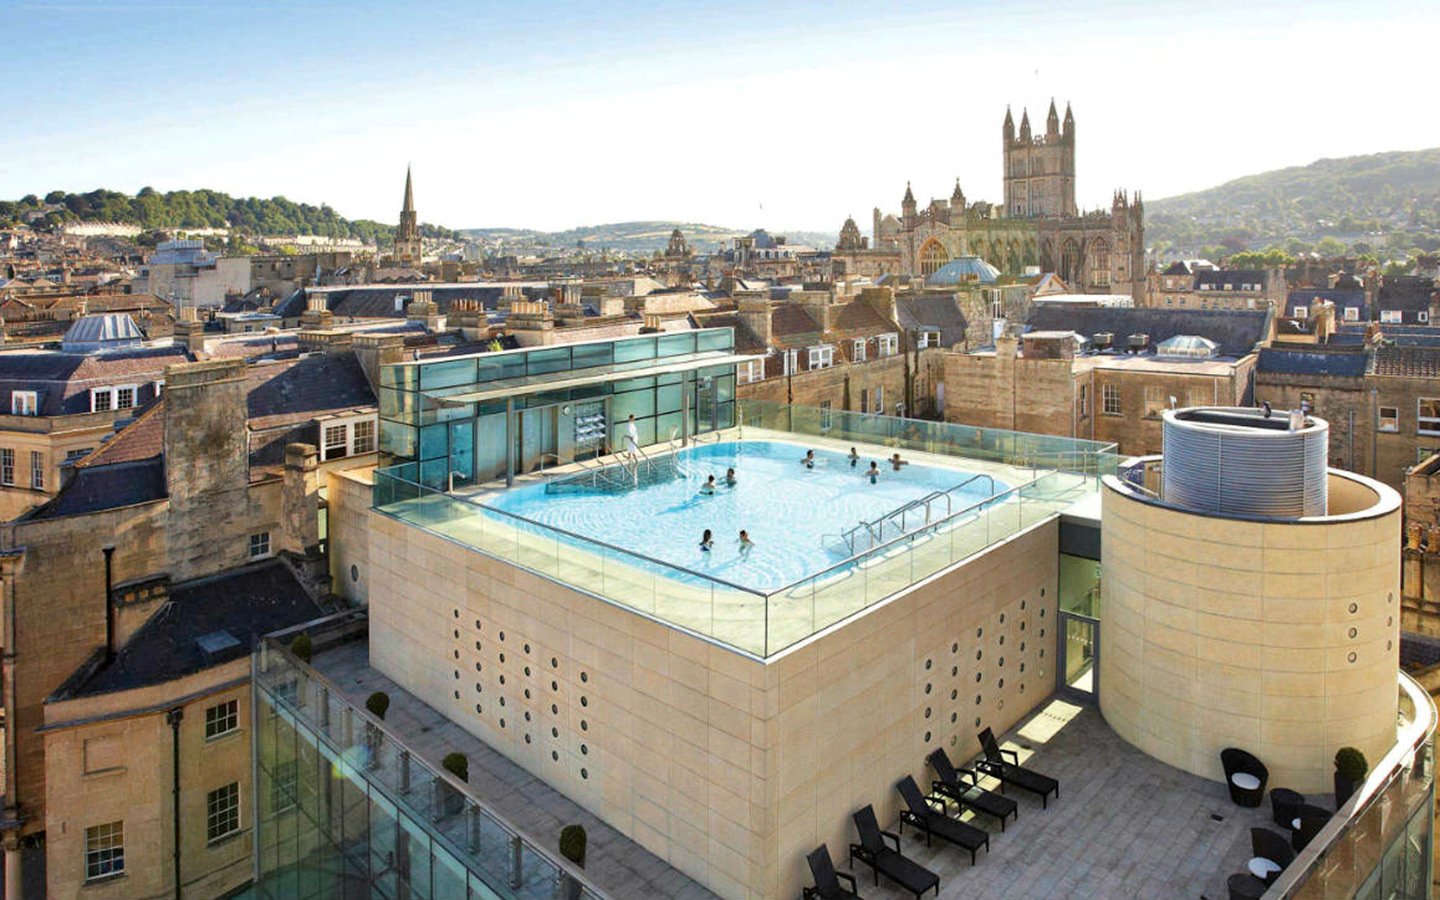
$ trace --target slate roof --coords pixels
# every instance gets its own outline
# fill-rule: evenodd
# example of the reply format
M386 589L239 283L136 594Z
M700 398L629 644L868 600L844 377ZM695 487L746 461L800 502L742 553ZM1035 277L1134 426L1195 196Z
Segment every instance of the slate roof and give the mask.
M1267 335L1268 310L1205 310L1105 307L1074 307L1063 305L1041 304L1031 308L1028 324L1034 330L1057 331L1074 331L1086 336L1104 332L1114 333L1117 345L1123 346L1127 335L1141 333L1149 335L1152 345L1181 334L1205 337L1219 344L1221 356L1238 357L1250 353Z
M39 416L53 416L90 412L89 388L111 385L135 383L140 386L137 405L143 405L153 399L153 381L163 378L164 370L168 365L191 361L187 349L179 346L137 348L102 354L80 354L41 350L10 351L0 352L0 413L11 410L11 392L18 390L33 390L38 392Z
M921 293L916 295L902 295L896 298L896 313L902 328L907 332L915 330L940 331L942 347L950 347L963 342L968 324L953 294L944 293L940 294Z
M1423 276L1391 276L1384 279L1377 296L1377 305L1381 310L1428 311L1432 294L1436 292L1434 279Z
M263 635L321 617L324 611L311 599L283 561L272 559L170 587L169 599L119 649L113 661L96 667L87 666L74 674L49 699L60 700L103 694L164 683L250 655ZM223 631L236 641L228 647L207 655L198 640Z
M1337 318L1343 318L1345 307L1358 307L1361 322L1368 319L1366 296L1364 289L1295 289L1288 292L1285 310L1287 315L1293 314L1295 306L1300 305L1308 308L1313 306L1316 299L1324 300L1334 304Z
M156 458L83 468L77 468L70 482L52 499L26 516L32 520L42 520L89 513L163 499L167 496L163 459Z
M1259 285L1262 289L1268 285L1268 275L1265 270L1251 269L1237 269L1233 270L1203 270L1195 273L1195 286L1198 291L1202 285L1210 285L1209 290L1225 290L1225 285L1231 285L1231 290L1239 290L1241 284Z
M1308 375L1350 378L1361 378L1366 374L1369 358L1368 354L1361 349L1339 352L1308 349L1294 350L1275 348L1263 348L1258 355L1257 372L1287 375Z
M139 345L145 336L127 313L116 312L86 315L73 322L66 332L62 341L62 348L67 351L87 352L110 347L129 347Z
M1398 377L1440 377L1440 347L1392 346L1383 346L1375 349L1374 373L1378 375Z
M247 368L247 412L252 430L259 430L302 422L324 414L349 409L375 406L376 400L362 369L352 353L332 355L318 354L283 361L253 365Z

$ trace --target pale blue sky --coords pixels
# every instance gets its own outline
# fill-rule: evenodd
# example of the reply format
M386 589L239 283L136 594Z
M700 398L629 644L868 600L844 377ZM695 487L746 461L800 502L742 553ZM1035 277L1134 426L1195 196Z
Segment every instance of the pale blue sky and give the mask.
M1132 0L870 3L707 2L469 3L372 2L218 3L173 0L0 2L7 61L0 133L0 198L65 189L204 188L330 204L346 216L395 220L407 161L413 165L420 218L454 227L509 226L553 229L632 219L675 219L733 226L835 230L849 213L867 229L872 206L895 211L908 178L920 200L948 196L957 175L970 199L1000 198L1000 127L1007 103L1029 107L1040 129L1050 97L1074 103L1079 139L1079 199L1086 207L1107 204L1113 188L1142 189L1151 198L1207 187L1237 176L1323 157L1440 145L1440 117L1434 112L1433 35L1440 33L1440 2L1136 2Z

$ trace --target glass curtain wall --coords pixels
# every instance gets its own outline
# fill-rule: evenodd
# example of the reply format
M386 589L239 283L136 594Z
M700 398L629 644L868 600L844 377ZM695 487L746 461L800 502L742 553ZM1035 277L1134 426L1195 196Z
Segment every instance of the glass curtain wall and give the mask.
M692 435L734 425L734 365L720 365L691 371L600 381L619 372L657 367L701 353L733 353L733 330L720 328L508 351L383 366L380 391L380 451L383 465L404 465L396 474L430 487L447 488L453 473L456 485L480 482L505 475L508 450L512 451L517 473L588 457L619 446L629 415L635 415L641 446L680 436L688 407ZM596 375L597 383L538 393L517 393L510 398L517 415L507 432L506 399L475 403L442 402L444 398L555 374Z

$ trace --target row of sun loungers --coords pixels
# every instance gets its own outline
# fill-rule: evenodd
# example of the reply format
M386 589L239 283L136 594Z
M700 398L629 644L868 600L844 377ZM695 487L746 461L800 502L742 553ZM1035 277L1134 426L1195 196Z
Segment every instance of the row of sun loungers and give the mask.
M1003 793L1006 787L1016 787L1041 797L1043 809L1052 795L1058 798L1059 786L1055 779L1019 765L1016 753L1002 749L988 727L980 735L983 753L973 769L954 766L943 749L935 750L926 758L936 775L930 796L925 794L912 776L907 775L895 783L903 804L898 828L902 834L907 824L930 845L935 838L967 851L974 866L980 849L989 850L989 832L949 815L948 803L997 819L1003 832L1008 819L1018 819L1018 804ZM870 867L877 887L881 875L918 898L932 890L939 896L939 875L902 854L899 834L881 830L872 805L866 805L852 815L859 840L848 847L851 868L857 860ZM821 845L806 857L816 884L803 892L806 900L834 900L860 897L854 875L836 871L827 846ZM980 773L999 780L1001 793L991 792L979 784Z

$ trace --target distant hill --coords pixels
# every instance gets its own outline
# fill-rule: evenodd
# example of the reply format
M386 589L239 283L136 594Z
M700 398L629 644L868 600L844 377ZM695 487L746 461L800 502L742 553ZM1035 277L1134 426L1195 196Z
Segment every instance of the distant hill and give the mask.
M1402 255L1412 249L1433 250L1440 246L1440 148L1318 160L1310 164L1243 177L1208 190L1146 202L1146 237L1149 244L1194 252L1222 244L1231 249L1252 248L1292 242L1292 249L1307 250L1327 238L1353 248L1358 244L1377 255Z
M679 228L691 248L698 252L710 252L723 248L733 239L750 233L751 229L736 229L704 224L669 221L636 221L581 227L555 232L507 228L479 228L461 229L460 233L466 237L486 243L497 242L516 248L553 248L557 250L574 250L582 241L585 248L595 250L606 249L639 254L649 254L666 248L673 230ZM825 249L832 249L838 235L815 232L790 231L775 233L787 237L790 243Z
M53 191L42 198L31 194L17 201L0 201L0 225L24 222L41 228L77 221L114 222L137 225L147 230L166 229L231 228L250 235L265 236L312 234L335 238L355 238L385 244L393 241L394 226L368 220L347 220L327 205L315 206L282 198L239 198L207 189L161 193L146 187L133 196L104 189L83 193ZM455 237L454 231L424 224L420 228L425 237Z

